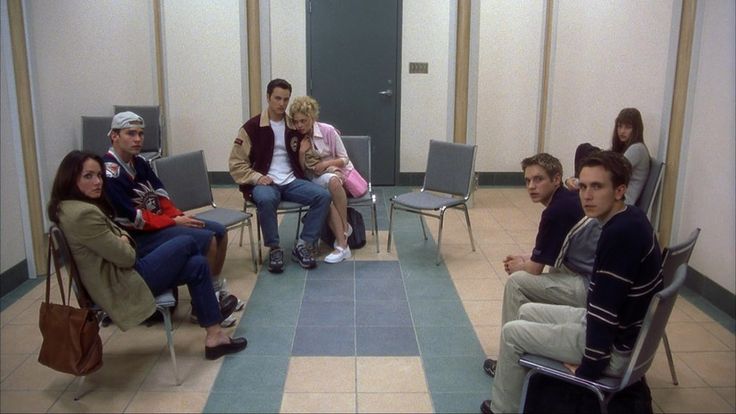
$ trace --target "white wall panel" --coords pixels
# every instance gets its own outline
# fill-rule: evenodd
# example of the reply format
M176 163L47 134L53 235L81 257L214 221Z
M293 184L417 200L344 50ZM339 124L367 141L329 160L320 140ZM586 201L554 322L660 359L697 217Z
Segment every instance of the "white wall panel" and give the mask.
M536 152L536 140L538 124L544 23L544 2L540 0L526 1L504 0L491 2L485 1L480 2L480 23L477 120L476 125L476 141L478 145L477 170L483 172L520 171L520 160Z
M166 0L164 4L164 36L168 107L168 131L169 153L177 154L204 149L209 171L227 171L227 161L232 143L237 134L238 129L245 121L243 117L243 83L241 68L240 0L212 0L205 2L194 0Z
M736 112L736 82L734 78L736 71L736 3L729 0L698 2L698 23L694 46L688 111L690 115L684 132L685 144L683 148L675 223L674 240L682 240L698 226L703 229L689 264L732 293L736 293L735 259L736 243L736 207L736 187L733 182L736 177L736 122L733 117Z
M28 52L30 61L37 137L39 142L43 198L45 202L57 165L68 151L81 148L81 115L112 116L114 104L152 105L157 103L155 70L152 4L149 0L100 1L92 0L35 0L24 2L28 36Z
M555 37L550 79L549 122L547 130L547 151L561 159L566 175L572 175L574 153L578 144L588 141L603 148L609 148L615 117L623 107L636 107L641 111L644 123L644 138L651 155L657 155L660 143L667 131L662 130L662 118L669 118L671 88L670 63L676 51L671 49L671 36L678 37L678 30L671 22L676 3L669 0L646 1L628 0L617 1L599 0L567 0L555 3Z
M448 88L455 80L448 77L448 62L456 57L448 55L450 30L455 30L456 22L450 20L450 6L445 0L404 0L402 8L401 102L400 149L400 172L425 172L430 139L452 142L452 136L447 137L448 125ZM409 74L409 62L428 62L429 74Z

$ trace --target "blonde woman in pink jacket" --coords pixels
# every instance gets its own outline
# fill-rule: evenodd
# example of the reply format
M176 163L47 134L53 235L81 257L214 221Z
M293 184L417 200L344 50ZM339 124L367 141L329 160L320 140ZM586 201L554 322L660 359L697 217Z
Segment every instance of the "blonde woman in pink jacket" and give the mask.
M306 138L301 141L299 157L301 164L307 175L313 182L326 188L331 192L332 202L328 219L330 227L336 238L334 251L324 258L326 263L338 263L351 257L351 252L346 239L352 234L352 229L347 220L347 196L360 197L367 191L367 183L354 168L349 159L338 130L331 125L317 121L319 113L319 105L316 100L308 96L294 98L290 106L289 113L295 129Z

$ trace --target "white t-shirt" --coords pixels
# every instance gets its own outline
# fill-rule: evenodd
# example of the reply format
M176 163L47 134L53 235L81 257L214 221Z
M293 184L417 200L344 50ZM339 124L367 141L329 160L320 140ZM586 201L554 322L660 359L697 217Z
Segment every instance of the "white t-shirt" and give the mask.
M283 119L280 121L269 121L274 134L274 149L271 164L267 175L272 178L276 185L286 185L293 181L295 177L285 145L285 122Z

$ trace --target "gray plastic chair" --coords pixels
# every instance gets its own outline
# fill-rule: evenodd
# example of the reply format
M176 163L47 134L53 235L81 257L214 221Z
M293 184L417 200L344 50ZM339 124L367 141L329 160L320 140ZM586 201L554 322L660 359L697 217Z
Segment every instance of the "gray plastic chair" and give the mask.
M255 256L255 247L251 225L251 214L237 210L217 207L213 199L203 150L183 154L156 159L153 164L155 171L175 205L180 209L185 211L207 207L211 207L211 209L195 214L195 218L217 222L229 229L240 228L240 245L242 247L244 227L248 226L249 232L254 272L258 272Z
M474 165L477 146L473 145L458 144L431 140L426 171L422 189L418 192L407 193L395 196L390 201L389 227L388 234L387 251L390 252L391 245L393 213L394 209L410 212L439 219L439 230L437 240L437 266L441 261L440 249L445 212L451 208L458 208L464 210L472 251L476 251L468 211L467 203L472 192L475 173ZM426 231L420 216L420 222L425 240L427 240Z
M342 140L348 155L355 169L365 178L368 183L368 192L359 198L348 197L348 207L370 207L373 225L371 229L375 239L376 249L377 254L379 251L379 244L376 205L376 196L373 191L371 181L372 176L371 163L371 136L341 136Z
M100 156L106 154L111 146L111 140L107 135L110 129L112 117L96 116L82 116L82 150L91 152Z
M663 252L663 256L662 269L664 286L666 287L672 284L675 270L683 264L687 265L688 263L701 230L697 227L684 242L665 248ZM672 379L674 385L678 385L678 381L675 369L672 355L667 335L665 331L662 339L667 358Z
M635 204L639 208L646 214L654 226L655 224L654 219L658 217L659 209L654 210L654 203L658 200L664 173L665 164L659 161L654 158L650 158L650 168L647 180L641 194Z
M671 277L673 283L654 295L643 322L628 364L623 376L619 378L604 376L594 381L577 377L566 368L562 362L536 355L526 354L519 359L519 365L530 369L525 378L520 405L520 412L524 412L529 382L532 376L540 374L552 377L593 391L598 398L601 413L605 414L607 410L607 405L615 394L641 379L652 364L660 341L664 334L665 327L672 311L680 289L685 281L687 270L687 265L681 265Z
M52 242L52 254L56 269L64 268L67 274L73 281L72 285L78 304L82 307L90 308L98 312L98 320L101 321L106 315L105 311L94 303L84 287L64 233L58 226L52 225L49 231ZM173 326L171 318L171 309L177 304L171 289L155 297L156 311L160 313L163 317L167 342L174 373L175 382L177 386L181 384L179 376L173 339ZM78 400L90 390L83 391L83 388L86 377L83 376L79 383L73 400Z
M135 113L143 118L145 123L143 147L140 155L150 162L162 156L162 121L160 109L159 105L149 106L115 105L114 110L115 114L126 111L130 111Z

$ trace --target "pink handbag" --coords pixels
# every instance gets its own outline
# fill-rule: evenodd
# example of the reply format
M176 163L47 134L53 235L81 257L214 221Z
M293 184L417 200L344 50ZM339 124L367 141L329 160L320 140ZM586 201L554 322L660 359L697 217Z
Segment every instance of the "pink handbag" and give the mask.
M357 198L362 196L366 193L368 189L368 185L366 181L355 168L349 172L345 178L344 183L345 188L351 196Z

